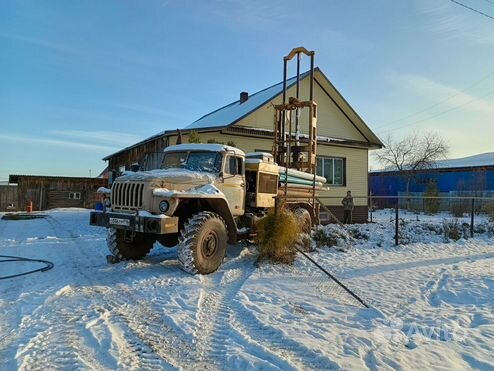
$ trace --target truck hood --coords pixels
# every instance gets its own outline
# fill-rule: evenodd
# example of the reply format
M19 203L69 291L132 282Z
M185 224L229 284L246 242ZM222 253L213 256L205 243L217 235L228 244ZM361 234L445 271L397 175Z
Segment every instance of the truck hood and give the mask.
M193 171L185 169L159 169L155 170L140 172L126 172L116 180L119 181L138 181L151 183L153 187L168 188L173 188L169 185L181 185L183 186L178 188L189 188L195 186L212 183L217 179L217 175L212 173ZM190 187L182 187L187 185Z

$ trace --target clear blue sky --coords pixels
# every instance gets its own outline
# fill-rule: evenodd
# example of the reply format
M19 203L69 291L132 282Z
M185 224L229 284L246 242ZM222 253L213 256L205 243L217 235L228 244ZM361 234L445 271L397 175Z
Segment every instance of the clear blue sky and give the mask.
M237 99L240 91L254 92L282 79L282 57L294 47L302 45L316 51L316 62L355 109L380 137L432 130L440 133L450 142L452 158L494 150L493 42L494 21L446 0L306 1L176 1L170 0L124 1L120 0L70 1L19 1L1 1L0 8L0 181L12 173L78 176L96 175L106 166L101 157L161 131L184 126L212 110ZM466 4L494 17L494 5L488 0L462 0Z

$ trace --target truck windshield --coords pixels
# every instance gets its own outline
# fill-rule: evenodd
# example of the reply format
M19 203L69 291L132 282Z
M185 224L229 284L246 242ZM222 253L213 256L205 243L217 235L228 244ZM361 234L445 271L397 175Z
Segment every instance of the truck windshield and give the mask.
M162 166L163 169L176 168L185 168L189 170L211 172L215 173L220 171L221 165L221 154L217 152L170 152L165 154Z

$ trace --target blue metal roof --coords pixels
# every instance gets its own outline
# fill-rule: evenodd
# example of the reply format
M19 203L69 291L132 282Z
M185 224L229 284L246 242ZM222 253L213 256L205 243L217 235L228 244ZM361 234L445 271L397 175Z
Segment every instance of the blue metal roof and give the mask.
M225 127L234 124L249 114L262 106L283 92L283 83L281 82L249 96L248 100L243 103L238 100L208 114L200 118L191 124L183 128L185 130L191 130L215 128ZM295 84L296 84L296 77L287 80L287 89ZM301 80L310 75L310 70L300 75Z

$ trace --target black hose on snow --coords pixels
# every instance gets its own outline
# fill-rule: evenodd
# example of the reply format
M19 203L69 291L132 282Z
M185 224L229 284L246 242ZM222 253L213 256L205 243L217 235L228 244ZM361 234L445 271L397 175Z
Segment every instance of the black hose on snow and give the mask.
M369 305L365 302L356 294L340 281L333 275L326 270L307 254L295 245L295 249L300 253L308 260L312 263L320 270L332 280L341 287L364 307L369 309Z
M0 258L5 258L1 260L0 259L0 263L5 262L33 262L45 264L45 266L40 268L17 274L6 276L0 276L0 280L5 279L18 277L30 274L37 272L44 272L49 270L54 267L54 263L46 260L26 258L22 257L5 255L0 255Z

